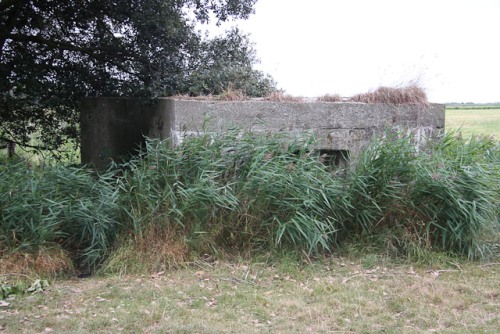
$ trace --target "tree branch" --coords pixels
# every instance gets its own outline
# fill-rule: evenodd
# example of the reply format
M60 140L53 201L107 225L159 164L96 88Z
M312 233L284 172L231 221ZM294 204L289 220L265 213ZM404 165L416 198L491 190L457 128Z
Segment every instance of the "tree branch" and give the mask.
M29 1L13 0L2 0L0 3L0 11L4 11L10 7L16 5L18 5L22 3L26 3Z
M101 47L95 48L78 46L71 43L67 42L52 40L47 39L40 36L29 35L19 34L8 34L5 38L15 40L13 41L28 42L32 42L38 44L42 44L54 48L70 51L80 52L97 58L100 55L95 51L102 51L114 56L129 57L133 57L132 53L124 52L116 48ZM0 39L5 37L0 35Z
M13 143L21 147L31 148L34 149L41 150L45 150L49 151L53 149L51 147L45 146L32 145L21 142L16 140L12 138L8 138L6 137L0 136L0 141Z
M15 41L24 42L31 42L48 46L52 48L82 53L94 58L95 59L105 60L106 56L121 57L118 62L111 59L108 59L110 63L118 67L122 71L131 75L138 76L138 74L126 69L123 65L124 60L128 60L137 61L143 64L151 66L151 62L146 58L142 56L140 57L136 54L129 52L125 52L118 48L100 47L96 48L88 47L83 47L75 45L69 42L59 41L47 39L40 36L17 34L8 34L7 38ZM105 53L104 55L96 51L101 51ZM3 40L2 36L0 34L0 40Z
M7 16L4 21L0 23L0 61L2 61L4 46L7 39L6 35L11 33L18 20L19 14L21 12L21 8L27 3L27 1L9 0L0 1L0 12L2 12L2 17ZM8 10L6 10L10 7L13 7Z

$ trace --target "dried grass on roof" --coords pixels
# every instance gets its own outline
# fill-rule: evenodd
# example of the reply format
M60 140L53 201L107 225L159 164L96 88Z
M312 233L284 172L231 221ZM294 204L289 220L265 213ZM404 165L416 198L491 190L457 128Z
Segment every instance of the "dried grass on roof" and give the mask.
M399 104L414 104L427 106L429 103L425 92L418 84L411 84L404 87L397 87L395 88L382 86L373 91L355 95L350 100L354 102L374 103Z
M304 102L304 99L300 97L296 97L288 94L284 94L283 92L273 92L264 98L265 101L280 102Z
M341 96L337 94L327 94L317 98L317 101L322 102L342 102L343 100Z

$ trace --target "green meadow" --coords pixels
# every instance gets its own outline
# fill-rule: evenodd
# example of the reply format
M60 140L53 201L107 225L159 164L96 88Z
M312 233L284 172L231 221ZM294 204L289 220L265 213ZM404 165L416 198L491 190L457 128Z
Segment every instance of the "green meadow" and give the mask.
M493 106L483 107L479 106L455 107L447 107L446 112L446 130L459 130L464 136L473 135L481 135L494 136L496 140L500 140L500 105L498 106Z

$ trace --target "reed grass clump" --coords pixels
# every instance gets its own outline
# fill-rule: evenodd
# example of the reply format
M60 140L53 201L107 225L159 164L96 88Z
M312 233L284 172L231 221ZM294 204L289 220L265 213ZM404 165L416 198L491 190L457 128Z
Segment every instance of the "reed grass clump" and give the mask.
M484 241L484 236L494 232L498 225L500 195L498 183L500 181L498 147L497 143L487 138L473 138L467 141L450 132L424 148L416 149L411 137L389 134L375 141L361 156L355 169L349 172L348 187L355 210L350 226L352 231L357 235L383 238L385 244L392 253L415 258L430 251L441 251L467 257L471 259L485 257L488 252L488 246Z
M453 135L447 135L421 154L419 167L414 181L411 185L409 195L413 208L426 223L425 228L421 232L429 241L433 248L440 250L447 251L473 258L484 257L488 250L483 238L486 234L495 233L495 229L499 226L499 216L500 190L499 185L500 177L499 168L500 162L499 147L492 139L473 137L469 140L465 140Z
M290 143L285 138L256 136L249 134L240 137L237 132L220 135L205 135L195 138L186 138L180 146L172 148L168 144L156 141L149 141L145 158L131 161L127 166L128 171L122 180L123 206L128 208L129 226L130 232L138 239L148 238L148 245L159 245L167 240L158 239L159 233L150 234L150 230L162 227L178 235L167 241L183 240L188 249L197 253L211 253L224 250L233 252L250 253L278 248L295 247L311 252L329 249L339 222L335 208L339 207L343 196L340 181L330 175L311 152L310 141ZM181 254L171 254L173 263L177 257L185 257L184 250Z
M491 250L492 236L498 235L500 198L500 146L490 138L476 138L465 140L455 134L448 134L417 148L411 135L389 132L378 138L351 164L341 170L335 166L323 165L313 138L299 137L293 140L285 136L241 133L236 130L218 134L201 134L196 137L186 137L177 147L166 141L148 140L144 151L127 163L100 175L83 168L56 166L33 168L21 162L0 164L0 261L14 265L17 254L29 254L27 266L43 262L48 271L56 272L72 266L67 260L71 258L77 266L92 270L103 264L104 271L125 273L150 272L186 263L194 256L211 256L219 254L249 255L280 250L311 254L336 251L351 243L364 244L369 252L375 244L388 254L419 260L438 252L475 259L487 257ZM54 257L54 264L46 262Z
M4 255L14 252L36 253L41 249L62 248L82 267L89 269L97 266L108 251L117 232L119 211L118 202L118 192L114 186L112 177L109 173L95 177L91 171L81 168L61 166L47 166L43 168L32 168L22 161L0 166L0 225L0 254Z
M333 251L354 240L378 240L392 255L417 257L437 251L473 258L482 258L487 252L482 236L498 224L498 147L486 139L466 141L449 134L427 147L416 148L412 136L389 132L377 139L361 155L354 166L341 172L324 165L314 150L314 139L291 142L288 138L247 134L242 136L235 132L225 134L207 135L187 139L177 148L158 141L149 141L144 158L131 161L121 184L123 207L127 208L130 220L129 231L138 240L137 245L146 244L164 255L174 248L178 251L169 253L167 262L176 263L184 261L190 253L199 254L225 252L244 254L282 249L309 253ZM168 238L164 238L158 229L167 231ZM165 242L173 246L165 248Z

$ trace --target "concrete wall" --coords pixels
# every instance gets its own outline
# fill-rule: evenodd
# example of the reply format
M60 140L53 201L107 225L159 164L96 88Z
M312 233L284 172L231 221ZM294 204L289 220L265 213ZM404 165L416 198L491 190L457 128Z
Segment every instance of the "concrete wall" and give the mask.
M145 142L145 137L158 138L170 138L173 125L173 101L168 99L158 99L149 104L140 102L134 99L124 98L90 98L83 101L81 105L81 155L82 163L92 165L98 169L106 168L112 160L117 161L136 153L138 148Z
M424 106L406 104L402 105L372 104L345 102L332 103L326 102L274 102L254 100L225 102L216 101L183 100L163 98L157 99L154 104L148 105L129 99L97 98L86 100L82 106L82 161L100 167L105 166L110 160L130 153L144 141L144 136L156 138L166 138L173 137L174 142L180 142L184 136L205 132L218 132L233 128L246 131L272 133L285 132L292 136L307 132L314 133L318 141L318 149L336 151L349 151L353 157L369 143L375 134L380 134L387 129L394 129L413 132L420 143L430 138L444 129L445 113L445 105L435 104Z
M432 104L427 107L407 104L403 105L373 104L345 102L334 103L328 102L315 102L301 103L291 102L247 101L230 102L210 101L176 100L172 102L175 116L173 134L179 141L185 133L189 134L205 130L212 132L223 131L229 128L239 128L243 131L266 132L286 132L292 134L301 133L307 131L315 134L318 140L318 148L329 150L346 150L355 155L369 143L375 134L380 134L386 129L395 129L413 132L421 143L444 129L445 115L445 105L439 104Z

